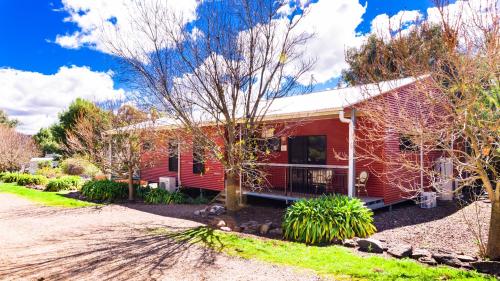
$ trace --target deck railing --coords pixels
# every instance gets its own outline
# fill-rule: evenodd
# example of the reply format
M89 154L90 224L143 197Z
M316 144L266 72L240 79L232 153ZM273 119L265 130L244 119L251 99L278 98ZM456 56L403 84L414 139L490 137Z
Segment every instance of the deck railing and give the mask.
M347 178L348 166L336 165L291 164L271 163L258 163L265 176L265 180L257 184L243 179L243 189L247 191L297 197L314 197L326 194L347 194Z

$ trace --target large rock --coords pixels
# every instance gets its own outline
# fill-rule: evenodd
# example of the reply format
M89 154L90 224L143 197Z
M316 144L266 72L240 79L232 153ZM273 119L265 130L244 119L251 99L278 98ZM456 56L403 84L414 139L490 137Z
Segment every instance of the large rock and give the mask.
M435 259L437 263L448 265L454 267L466 267L466 264L465 264L456 257L455 255L446 253L434 253L431 257Z
M383 253L385 247L386 247L384 243L376 239L370 238L362 238L357 241L359 248L360 251L375 253Z
M343 241L343 246L353 248L357 246L359 244L355 241L357 240L351 239L347 239Z
M225 213L225 207L221 205L213 205L208 208L208 213L211 215L215 215L217 216Z
M430 265L437 265L436 259L435 261L432 257L428 256L421 256L423 257L419 257L418 260L419 262Z
M263 235L267 234L271 228L272 226L272 222L267 222L259 226L259 233Z
M391 255L397 258L403 258L410 257L410 256L412 253L412 246L407 244L400 244L398 245L394 245L390 247L389 248L387 252Z
M413 258L418 260L419 258L424 257L431 257L431 255L430 251L426 250L427 249L423 249L415 248L417 249L413 249L411 256Z
M465 262L473 262L477 260L475 257L467 256L469 255L465 255L461 254L463 255L458 255L456 256L460 261Z
M479 262L474 262L470 263L471 266L478 271L484 273L500 276L500 261L477 261Z
M277 227L279 228L274 228L269 231L269 234L276 236L281 236L283 235L283 231L282 228L281 228Z

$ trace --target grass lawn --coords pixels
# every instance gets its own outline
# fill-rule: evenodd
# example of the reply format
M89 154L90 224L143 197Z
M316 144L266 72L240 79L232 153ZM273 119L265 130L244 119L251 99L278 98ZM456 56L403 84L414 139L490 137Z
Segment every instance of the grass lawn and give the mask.
M323 276L332 277L336 280L496 280L495 278L479 274L475 272L456 269L444 266L430 267L408 259L401 260L376 256L363 257L344 247L338 246L308 246L304 244L282 241L243 237L235 234L231 234L203 227L199 227L188 231L173 233L160 229L152 230L152 233L165 235L186 243L199 243L232 256L236 256L248 259L255 259L272 263L310 269Z
M14 194L45 206L66 207L72 208L79 207L96 206L97 204L92 203L71 198L65 197L63 192L45 192L24 187L18 185L14 183L0 183L0 193L7 193Z

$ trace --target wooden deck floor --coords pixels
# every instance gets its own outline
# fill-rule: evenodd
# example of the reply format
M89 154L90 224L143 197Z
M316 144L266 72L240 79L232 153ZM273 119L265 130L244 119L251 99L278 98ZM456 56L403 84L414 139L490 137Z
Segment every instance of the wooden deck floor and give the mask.
M291 201L291 202L306 198L313 198L318 197L321 195L314 194L302 193L294 192L285 194L282 190L274 190L270 189L263 191L243 191L244 195L263 198L271 199L285 201ZM357 197L364 202L367 207L373 210L385 207L384 201L382 197L359 196L361 197Z

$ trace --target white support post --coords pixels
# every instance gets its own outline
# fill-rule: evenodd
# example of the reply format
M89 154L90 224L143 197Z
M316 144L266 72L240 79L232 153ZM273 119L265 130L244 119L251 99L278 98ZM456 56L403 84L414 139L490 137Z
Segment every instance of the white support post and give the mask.
M339 119L341 122L349 124L349 138L348 151L349 149L348 156L348 197L354 197L355 195L355 150L355 116L356 112L353 108L351 111L351 118L345 118L343 110L339 112Z
M177 144L177 155L178 161L177 174L178 180L177 178L178 187L182 186L181 181L181 156L180 141L178 141Z

